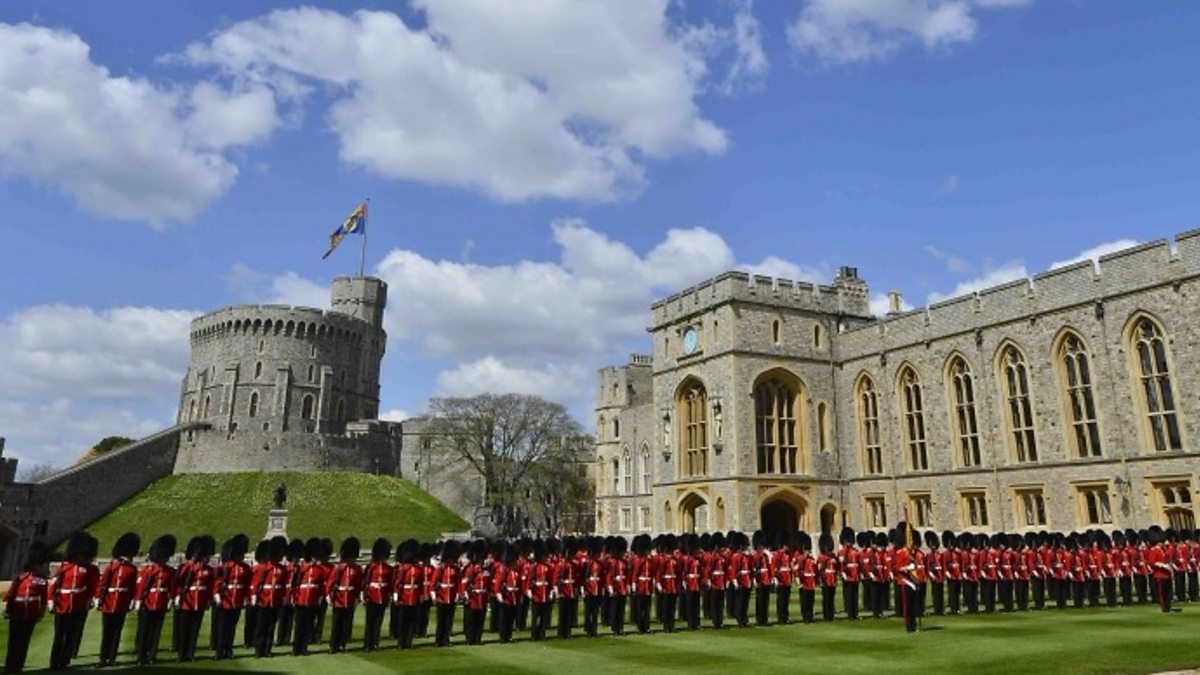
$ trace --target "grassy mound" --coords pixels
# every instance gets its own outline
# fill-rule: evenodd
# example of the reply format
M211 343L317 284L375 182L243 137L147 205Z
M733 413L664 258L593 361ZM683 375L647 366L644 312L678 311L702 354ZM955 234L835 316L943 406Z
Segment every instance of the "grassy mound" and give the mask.
M466 531L468 524L439 501L407 480L354 472L277 472L173 475L160 480L90 525L88 529L101 540L101 553L106 556L112 544L121 533L132 530L142 535L144 548L151 538L163 533L176 534L182 546L190 536L208 533L220 541L241 531L255 540L265 534L268 510L273 506L274 489L283 481L288 485L289 537L328 536L337 542L351 534L363 540L366 549L377 536L386 536L395 543L404 538L435 539L443 532Z

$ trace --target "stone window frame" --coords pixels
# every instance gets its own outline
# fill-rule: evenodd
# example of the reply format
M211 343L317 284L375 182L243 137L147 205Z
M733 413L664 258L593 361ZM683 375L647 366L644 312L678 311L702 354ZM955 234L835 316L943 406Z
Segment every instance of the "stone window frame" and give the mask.
M887 504L886 495L882 493L874 493L872 494L864 494L862 498L865 529L869 529L884 528L888 527L887 518Z
M1083 527L1100 527L1110 525L1115 525L1116 521L1112 508L1113 496L1111 482L1107 480L1076 482L1071 484L1074 495L1074 499L1076 510L1076 522Z
M261 378L263 374L264 370L264 365L262 361L256 361L254 369L254 379L257 380Z
M640 492L643 494L650 494L652 489L651 464L651 456L648 442L643 441L640 452L641 469L640 478Z
M633 530L633 514L632 507L627 506L619 508L619 523L620 531L625 532L629 532Z
M824 401L819 401L816 407L817 437L818 450L822 452L829 452L832 447L832 429L830 424L829 405Z
M638 512L639 530L643 532L649 532L652 528L651 508L647 505L640 505L638 508Z
M1150 501L1154 509L1154 520L1164 528L1181 529L1195 529L1197 520L1196 513L1196 490L1189 475L1154 477L1147 478L1152 496Z
M1148 454L1177 451L1187 447L1185 426L1179 402L1177 378L1170 347L1173 341L1163 323L1151 313L1140 310L1131 314L1124 329L1122 343L1126 352L1129 378L1133 391L1133 398L1138 411L1138 425L1143 451ZM1156 359L1150 363L1139 357L1143 345L1152 350L1155 338L1161 345L1161 363ZM1158 399L1155 410L1151 410L1147 387L1151 380L1155 380ZM1154 336L1138 335L1140 328L1149 327L1156 331ZM1145 364L1151 367L1151 373L1144 372ZM1164 403L1163 398L1171 399Z
M869 374L864 372L858 378L855 384L855 410L861 472L863 476L879 476L884 474L878 391L874 380Z
M316 410L316 400L314 394L308 393L302 397L301 408L301 419L306 420L314 419Z
M1010 463L1018 464L1037 464L1040 460L1037 435L1038 423L1034 395L1034 390L1029 360L1024 350L1014 341L1007 339L1002 341L995 354L994 365L997 384L1000 395L1001 418L1004 422L1006 446ZM1013 388L1019 385L1023 391Z
M947 409L950 419L950 427L953 432L955 451L952 465L958 468L975 468L983 466L979 427L979 414L977 382L968 359L956 350L947 358L943 377L946 385Z
M210 417L211 411L211 405L212 399L211 394L205 394L204 401L202 409L202 419L206 419Z
M774 318L772 324L772 343L777 346L782 343L782 321L778 318Z
M896 395L899 409L906 468L911 472L929 471L928 451L928 428L926 420L926 399L919 372L912 363L905 362L898 368L896 378Z
M986 487L962 488L958 491L961 529L966 530L971 529L976 530L991 529L991 522L989 507L988 492Z
M807 386L795 373L783 368L773 368L760 374L755 378L752 389L754 409L755 466L757 475L796 475L806 473L808 468L807 420L805 406L808 396Z
M633 495L633 480L632 453L627 444L622 447L621 463L622 467L621 491L620 494L625 495Z
M620 494L620 462L619 458L613 457L611 464L611 479L612 477L611 495L616 496Z
M247 417L253 418L256 417L259 411L260 403L260 396L258 391L256 390L250 392L248 399L247 410Z
M1096 402L1096 385L1095 362L1088 342L1077 329L1068 326L1062 328L1052 344L1052 360L1057 377L1063 430L1069 457L1075 459L1099 458L1104 456L1099 407Z
M1045 486L1041 484L1030 484L1026 485L1016 485L1011 488L1014 522L1018 525L1018 529L1043 528L1048 525L1048 510L1046 504Z
M934 520L932 497L931 491L918 491L905 494L908 507L910 522L914 527L925 528L932 527Z
M607 429L607 417L602 413L598 418L596 429L596 442L604 442Z
M708 448L708 412L709 406L707 388L701 380L693 375L683 380L677 389L675 399L678 430L676 435L678 447L677 474L679 478L703 477L709 475Z
M823 330L820 323L815 323L813 327L813 349L818 350L823 350L825 341L824 340Z
M620 440L620 421L619 417L614 416L612 420L612 424L613 440Z

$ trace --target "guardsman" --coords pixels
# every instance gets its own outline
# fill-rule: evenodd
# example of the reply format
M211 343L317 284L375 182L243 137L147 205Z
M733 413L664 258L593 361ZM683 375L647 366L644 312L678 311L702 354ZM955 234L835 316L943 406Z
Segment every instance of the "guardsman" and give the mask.
M373 651L379 648L383 621L391 596L394 570L388 561L391 551L391 542L385 538L377 538L372 546L371 560L364 573L364 582L363 601L365 606L366 622L364 633L364 651Z
M329 645L331 654L345 651L350 639L354 621L355 609L364 589L364 574L362 566L357 562L361 549L361 543L356 537L350 536L342 542L339 552L339 562L333 567L326 580L325 595L333 614Z
M326 570L320 559L323 548L321 539L313 537L305 542L304 559L294 575L295 583L292 597L294 632L292 651L294 655L306 655L315 637L316 619L321 599L325 593L327 577Z
M1084 535L1073 533L1068 540L1068 545L1072 552L1071 582L1073 606L1078 609L1086 605L1088 591L1088 568L1091 561L1091 557Z
M243 646L253 649L256 635L256 624L258 609L256 605L252 603L252 593L248 593L245 611L245 619L243 627ZM259 568L268 562L270 541L265 539L258 542L254 554L254 564L251 568L250 575L250 583L252 584Z
M149 665L156 662L164 619L174 601L177 585L176 571L167 562L175 554L177 542L174 535L161 535L151 545L148 551L148 561L139 571L133 609L138 612L136 641L137 662L141 665Z
M876 548L874 533L866 531L857 533L858 557L858 572L860 580L861 609L876 619L882 618L885 605L884 599L885 587L884 579L883 544Z
M1123 605L1131 605L1133 601L1133 586L1134 562L1131 552L1133 548L1126 532L1117 531L1113 533L1114 547L1114 553L1120 553L1117 557L1118 569L1118 591Z
M1102 581L1103 555L1100 544L1100 530L1091 530L1086 533L1086 560L1088 564L1086 571L1087 581L1086 589L1088 606L1093 608L1099 606Z
M68 541L65 560L59 566L49 583L50 595L50 611L55 615L54 638L50 661L52 669L66 669L74 655L75 641L78 626L86 619L87 612L93 606L100 576L88 565L89 549L92 537L86 532L75 532Z
M265 563L257 567L252 575L250 602L257 608L255 626L255 653L257 657L269 657L272 653L280 615L290 589L288 568L283 561L290 545L284 536L276 536L270 540Z
M527 537L523 537L517 541L519 555L516 563L520 576L522 590L528 585L529 577L529 569L533 553L533 540ZM514 624L517 631L527 630L530 611L530 599L523 591L518 599L518 606Z
M981 547L982 560L979 583L983 606L986 613L994 613L996 606L997 589L1000 578L1001 545L1002 539L998 533L990 538L985 537L984 543Z
M1115 607L1118 603L1117 589L1121 555L1118 549L1114 548L1112 538L1106 533L1100 532L1098 536L1101 554L1101 578L1102 590L1105 604L1110 607ZM1113 535L1119 535L1120 531L1116 531Z
M131 559L139 552L141 542L140 537L136 533L126 532L119 537L112 550L112 558L101 574L100 582L97 588L97 608L102 614L102 634L100 652L100 667L115 665L125 620L133 602L136 589L138 572Z
M1134 563L1134 587L1138 604L1146 604L1150 598L1149 588L1151 583L1152 571L1147 560L1150 537L1149 532L1145 529L1137 531L1132 539L1135 546L1132 556Z
M993 540L999 557L999 572L997 581L998 595L1001 606L1005 612L1012 612L1014 608L1014 588L1016 561L1016 550L1010 546L1010 540L1008 535L1004 533L998 533Z
M436 606L435 647L448 647L451 643L451 637L457 605L460 571L458 563L459 551L458 541L447 540L442 543L438 556L432 557L433 577L429 599Z
M1161 610L1166 613L1171 611L1173 566L1170 552L1167 546L1167 535L1156 526L1150 529L1150 540L1151 544L1146 554L1146 561L1151 571L1154 594Z
M632 597L631 617L638 632L643 634L649 632L651 615L650 611L654 585L654 579L653 560L651 556L651 540L649 535L641 534L633 538L630 560L631 593Z
M941 540L944 548L944 563L946 571L946 588L948 595L947 608L950 614L961 614L962 578L963 569L961 554L958 548L958 536L950 530L945 530L942 534Z
M327 596L322 596L314 614L314 627L310 641L310 645L319 643L323 641L325 623L329 607ZM328 580L336 564L332 561L334 556L334 544L331 538L321 538L321 546L318 559L325 572L325 579Z
M194 561L196 546L199 540L199 535L191 537L186 544L182 560L176 570L176 579L181 580ZM170 645L170 651L178 652L180 641L180 632L183 627L183 621L177 601L173 603Z
M1189 563L1187 576L1188 580L1188 600L1194 602L1200 599L1200 530L1192 529L1186 531L1186 538L1189 549Z
M539 539L533 543L534 559L529 568L523 592L529 600L531 611L531 638L536 641L544 640L550 624L553 604L557 596L555 588L553 567L548 558L548 547L546 541Z
M244 534L237 534L222 544L221 561L217 569L212 618L215 637L213 648L217 659L233 658L237 628L243 609L248 605L250 592L252 570L245 561L250 539Z
M725 547L725 537L723 533L717 531L709 539L711 550L706 551L705 562L705 587L708 598L706 612L713 627L718 629L723 627L725 603L725 593L729 585L727 564L726 557L729 551Z
M832 536L826 532L819 537L820 553L817 562L822 585L823 619L831 622L835 617L835 600L838 581L840 577L839 561L838 557L834 552L834 544Z
M295 610L294 601L299 582L299 577L304 563L305 541L296 537L289 542L286 551L286 557L280 564L284 574L286 589L283 605L279 609L276 643L282 646L288 646L292 645L295 628Z
M182 662L193 661L198 641L199 634L205 613L210 606L215 592L216 576L215 571L209 563L215 551L215 540L210 536L204 535L197 538L192 563L180 577L177 603L181 624L177 646L178 659Z
M562 555L555 561L553 575L558 598L558 621L557 634L560 639L570 638L577 621L579 600L582 590L582 578L587 558L586 544L584 540L573 537L565 537L562 544Z
M1167 531L1170 537L1174 571L1173 597L1182 602L1187 600L1187 576L1190 566L1191 550L1185 539L1185 533L1190 534L1190 530L1178 530L1172 529Z
M918 611L917 598L919 583L917 573L919 566L915 554L916 542L906 523L902 522L892 532L892 543L894 547L894 577L900 593L900 613L904 620L906 631L913 632L918 629Z
M29 645L34 628L45 614L49 599L48 565L51 551L44 542L36 541L31 544L24 566L4 594L4 617L9 623L7 647L4 673L18 673L23 670L27 657Z
M85 547L85 554L84 565L89 575L98 583L100 575L100 569L96 562L99 551L99 539L89 533L87 537L87 543ZM74 628L74 633L70 639L71 659L78 658L80 651L88 615L86 611ZM91 605L95 606L96 602L93 597Z
M664 632L669 633L674 632L677 602L680 587L682 563L680 558L677 554L677 541L674 535L665 535L660 542L661 549L658 564L655 570L655 581L654 585L661 602L661 610L660 617Z
M1014 572L1014 590L1018 611L1027 611L1029 607L1029 597L1030 581L1036 565L1036 553L1035 549L1036 535L1031 532L1023 536L1013 535L1011 539L1012 547L1017 551Z
M963 545L960 549L960 564L962 571L962 583L963 599L968 614L977 614L979 607L979 583L983 552L981 547L987 543L985 535L973 535L969 533L962 533L960 540Z
M943 615L945 611L946 552L940 545L940 541L936 532L926 531L923 536L929 552L926 558L926 571L930 587L934 615Z
M627 544L623 538L613 537L608 542L609 546L605 578L606 591L610 599L609 618L609 623L612 633L619 636L624 634L625 612L627 597L629 593L630 581L629 561L626 555Z
M681 581L683 612L684 621L689 630L694 631L700 629L701 608L701 597L704 592L704 570L702 558L703 554L700 537L693 533L685 535L684 542L686 549L686 553L681 559L679 570Z
M755 596L755 624L759 626L770 625L769 612L772 591L776 589L777 583L775 576L776 553L769 545L766 534L760 530L754 533L754 550L751 554L751 562L753 570L753 584Z
M1053 547L1054 561L1052 569L1052 588L1056 609L1065 609L1067 605L1067 599L1070 593L1070 579L1073 557L1070 550L1067 546L1067 538L1061 533L1056 533L1053 537Z
M468 645L481 645L486 613L492 593L491 564L486 558L486 543L482 540L475 540L468 549L467 564L463 567L460 579L459 594L464 603L463 631L465 640Z
M519 599L521 595L521 573L517 566L520 555L519 548L512 542L502 542L497 545L496 557L503 563L497 566L493 575L494 592L497 598L499 611L498 630L500 643L511 643Z
M603 559L603 541L600 537L592 536L588 542L588 552L586 557L582 562L581 582L584 601L584 622L585 634L590 637L597 637L602 604L604 600L605 584L605 563Z
M817 560L812 554L812 539L808 533L801 531L796 534L796 551L791 561L799 590L801 614L803 623L814 623L814 614L815 596L820 572Z
M1036 534L1033 546L1033 558L1030 571L1031 579L1031 586L1034 608L1041 611L1045 607L1047 592L1052 586L1054 558L1054 551L1049 533L1043 531Z
M776 596L776 617L778 624L790 624L790 600L792 587L795 577L795 558L797 554L794 537L799 533L790 533L777 530L774 542L774 581Z
M750 548L750 540L744 533L734 532L737 545L730 559L729 576L731 581L735 586L735 598L733 614L739 626L744 627L749 626L749 617L750 599L754 582L754 555Z
M396 554L397 562L393 579L393 607L397 614L397 640L400 649L411 649L417 632L417 626L425 581L425 566L417 557L419 545L413 538L398 545Z
M841 533L840 542L842 546L839 550L837 556L838 567L843 584L843 605L845 614L848 619L857 619L859 609L860 553L854 546L855 536L853 528L845 527Z

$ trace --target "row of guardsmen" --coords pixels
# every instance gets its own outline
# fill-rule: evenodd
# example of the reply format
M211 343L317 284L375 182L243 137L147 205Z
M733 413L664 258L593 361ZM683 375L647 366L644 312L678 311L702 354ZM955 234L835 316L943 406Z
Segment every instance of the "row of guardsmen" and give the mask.
M821 618L834 620L839 588L845 619L901 615L908 630L916 630L929 604L934 615L1088 606L1155 602L1170 612L1174 588L1185 599L1197 601L1200 531L1151 529L1112 532L993 534L919 531L902 524L888 532L841 531L837 548L831 534L820 535L816 552L809 533L726 533L621 537L420 542L409 539L395 548L383 537L373 543L369 562L360 565L361 542L352 536L343 542L335 563L330 539L292 540L278 537L260 542L248 563L249 541L244 534L227 539L214 566L215 540L207 535L191 539L181 564L173 566L177 540L168 534L154 540L140 569L133 561L142 543L135 533L120 536L104 569L96 565L97 540L84 531L70 537L63 561L50 573L50 548L35 542L25 566L3 597L10 631L4 672L22 670L34 626L48 610L55 618L51 668L66 668L77 655L89 609L102 613L100 666L115 665L127 613L136 613L135 655L140 665L156 662L166 612L173 611L172 649L181 662L194 659L205 612L212 610L210 645L216 659L233 657L240 621L242 645L261 657L270 656L277 642L300 656L322 637L326 613L332 608L329 650L336 653L348 648L357 604L365 605L364 650L380 649L385 618L388 636L403 650L429 633L432 618L435 646L450 646L457 608L463 606L463 634L466 644L481 644L485 627L505 642L527 628L533 640L543 640L554 627L559 638L569 638L578 626L581 606L583 634L596 636L602 626L621 636L628 616L638 633L650 632L653 619L666 632L727 623L768 625L773 604L776 623L791 623L792 590L798 591L801 621L814 622L819 589Z

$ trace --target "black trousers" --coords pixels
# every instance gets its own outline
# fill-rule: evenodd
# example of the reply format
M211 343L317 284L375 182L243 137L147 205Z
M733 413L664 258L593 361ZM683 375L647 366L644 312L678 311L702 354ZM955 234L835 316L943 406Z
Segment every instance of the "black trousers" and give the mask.
M1021 611L1027 611L1029 606L1029 587L1030 581L1027 579L1018 579L1013 582L1017 608Z
M867 609L874 618L883 618L887 605L887 600L888 584L884 581L868 581L860 582L862 594L867 598L866 605Z
M395 608L397 612L397 636L398 644L401 649L411 649L418 629L418 623L421 606L419 605L397 605Z
M216 607L213 611L212 621L215 627L216 640L214 646L214 650L218 658L232 658L237 634L237 628L242 612L242 608L233 608L227 609Z
M845 581L843 584L843 604L846 617L852 619L857 619L859 606L858 602L859 582L855 581Z
M1137 596L1137 602L1143 604L1149 601L1148 585L1149 583L1147 575L1137 574L1133 579L1135 591Z
M112 613L102 613L102 632L100 650L100 664L110 664L115 663L119 651L121 636L127 612L114 612Z
M27 657L29 646L34 628L38 620L19 620L10 618L9 622L7 650L5 661L5 673L17 673L23 670Z
M260 606L256 613L254 646L256 656L261 657L270 656L274 645L274 640L282 607L264 607Z
M482 643L482 638L485 620L486 609L473 609L468 606L464 608L463 630L466 643L469 645L478 645Z
M77 628L86 619L86 609L85 611L62 614L54 614L54 635L50 661L52 669L65 669L74 657L74 647Z
M315 636L315 629L318 609L316 605L308 606L298 605L293 607L293 630L292 653L296 655L307 654L310 646Z
M948 594L948 608L951 614L958 614L961 609L961 604L962 582L958 579L948 579L946 583Z
M1187 601L1186 573L1182 571L1176 571L1174 574L1173 593L1173 597L1178 599L1180 601Z
M1102 586L1105 598L1106 605L1110 607L1114 607L1118 604L1117 599L1117 578L1109 577L1102 580Z
M558 601L558 620L557 633L558 637L563 639L571 637L572 631L577 622L578 606L578 597L560 597Z
M1073 606L1076 608L1081 608L1085 606L1086 598L1086 581L1073 581L1070 583L1071 589Z
M599 619L604 598L596 594L596 596L584 596L584 622L585 634L590 637L596 637L598 633Z
M1119 578L1118 583L1122 604L1127 605L1132 604L1133 596L1133 582L1130 576L1124 576Z
M624 629L626 609L626 595L616 595L611 598L610 615L610 625L612 633L616 635L624 635Z
M700 598L702 591L687 591L682 594L683 621L689 630L697 630L700 626Z
M979 589L979 581L967 580L962 582L963 599L968 613L973 614L978 613L979 607L979 601L978 597Z
M516 614L518 609L516 604L498 603L498 610L497 614L499 639L501 643L506 643L511 642L514 628Z
M768 586L759 586L755 591L755 624L761 626L769 625L770 621L769 616L769 612L771 597L771 588Z
M724 623L725 597L725 590L713 588L708 591L709 595L708 609L709 619L713 627L718 628L722 628Z
M990 580L984 579L979 582L983 605L985 612L991 613L995 611L997 585L995 580Z
M380 604L369 603L365 605L366 621L364 632L364 649L370 651L379 648L381 636L382 624L387 605Z
M1200 572L1191 571L1187 573L1188 585L1188 592L1187 596L1189 601L1195 601L1200 600Z
M450 646L456 608L456 604L452 603L436 603L435 646Z
M1045 608L1046 592L1046 580L1040 577L1036 577L1030 580L1034 607L1039 610Z
M324 638L324 629L329 608L326 600L322 599L314 613L314 626L310 640L310 644L321 643Z
M243 626L243 647L251 647L254 645L256 630L256 624L259 608L256 606L247 606L245 609L245 620Z
M936 615L943 615L945 612L945 588L946 584L943 582L930 582L931 589L933 612Z
M776 590L776 612L777 622L783 624L790 624L790 605L791 585L781 585Z
M1161 580L1153 578L1152 582L1157 601L1162 612L1170 612L1173 592L1172 583L1172 579L1170 577Z
M185 662L193 660L197 645L202 622L205 611L181 611L179 612L180 628L177 647L178 659Z
M517 611L515 623L515 629L522 631L526 630L528 626L528 619L530 612L530 599L522 595L519 599L517 606Z
M548 601L546 602L531 602L531 637L535 640L544 640L551 623L553 603ZM636 596L640 599L644 598L645 604L643 611L645 616L644 619L648 624L649 614L649 596Z
M835 617L835 608L836 586L822 586L823 614L823 619L827 621L832 621Z
M1057 609L1065 609L1067 605L1067 599L1070 594L1071 582L1066 579L1056 579L1054 582L1054 597Z
M917 619L919 609L917 605L917 595L916 590L906 584L898 583L897 587L901 594L899 610L904 619L905 623L906 631L913 632L917 630Z
M650 628L652 596L639 594L632 595L632 614L635 626L638 632L644 634L649 632Z
M999 599L1004 611L1009 612L1013 611L1014 605L1014 596L1013 581L1010 579L1002 579L998 581Z
M499 601L492 597L489 602L490 608L490 615L488 619L489 630L492 632L498 632L499 624Z
M165 611L154 612L142 609L138 611L136 632L137 660L140 665L153 664L157 659L163 624L166 615Z
M674 633L676 616L677 598L677 594L660 594L658 597L661 604L661 622L664 632L669 633Z
M355 606L332 609L332 622L329 643L331 653L344 652L349 642L354 622Z
M1087 599L1089 607L1097 607L1100 603L1100 597L1101 581L1098 579L1088 579L1086 586Z
M737 623L741 624L740 616L742 612L741 603L741 597L740 588L736 587L726 589L725 598L725 606L727 613L732 620Z
M276 643L280 645L291 645L294 633L295 611L294 605L286 605L279 608L277 624L277 634Z
M815 590L807 590L801 589L799 593L800 601L801 616L804 623L812 623L814 619Z

